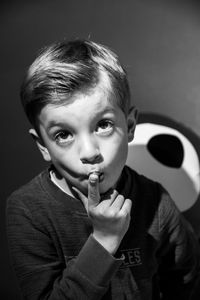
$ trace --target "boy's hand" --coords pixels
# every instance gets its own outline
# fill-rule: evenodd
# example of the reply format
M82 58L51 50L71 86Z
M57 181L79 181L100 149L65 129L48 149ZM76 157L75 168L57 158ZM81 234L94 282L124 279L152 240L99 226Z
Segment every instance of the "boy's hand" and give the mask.
M98 175L93 173L89 176L88 191L88 198L75 188L74 189L78 194L83 203L92 222L93 226L93 235L96 240L108 251L114 255L118 248L120 243L126 232L129 226L130 220L130 214L132 203L130 199L126 199L115 190L113 189L109 190L102 198L100 203L99 184L99 180Z

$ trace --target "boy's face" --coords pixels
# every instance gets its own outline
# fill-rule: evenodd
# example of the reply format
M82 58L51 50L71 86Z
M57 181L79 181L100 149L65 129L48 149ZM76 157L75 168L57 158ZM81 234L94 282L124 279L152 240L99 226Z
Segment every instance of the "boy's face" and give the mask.
M65 182L67 191L71 190L71 186L74 186L87 195L88 183L89 174L94 170L100 172L100 193L104 193L116 185L126 161L128 148L128 142L133 139L135 125L135 121L132 117L133 113L127 119L123 112L116 103L116 101L109 100L110 94L104 89L98 86L88 93L76 93L70 102L63 106L48 105L43 108L39 115L39 126L42 143L38 143L40 149L45 160L51 161Z

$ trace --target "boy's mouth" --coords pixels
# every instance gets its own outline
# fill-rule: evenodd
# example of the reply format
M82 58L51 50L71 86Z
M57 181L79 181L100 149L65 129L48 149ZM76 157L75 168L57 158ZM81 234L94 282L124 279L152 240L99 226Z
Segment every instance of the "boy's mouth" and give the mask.
M104 173L103 173L99 171L91 171L88 175L88 179L90 175L93 174L97 175L99 179L99 182L102 182L104 179Z

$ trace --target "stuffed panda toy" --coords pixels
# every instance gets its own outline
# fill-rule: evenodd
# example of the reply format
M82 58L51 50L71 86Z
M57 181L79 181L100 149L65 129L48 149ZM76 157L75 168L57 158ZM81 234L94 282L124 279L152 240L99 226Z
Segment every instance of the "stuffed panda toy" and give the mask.
M180 124L164 116L153 114L141 114L138 121L136 128L134 140L129 145L127 164L139 173L161 183L167 190L181 212L183 212L193 226L199 237L200 235L200 158L200 138L193 133L192 131Z

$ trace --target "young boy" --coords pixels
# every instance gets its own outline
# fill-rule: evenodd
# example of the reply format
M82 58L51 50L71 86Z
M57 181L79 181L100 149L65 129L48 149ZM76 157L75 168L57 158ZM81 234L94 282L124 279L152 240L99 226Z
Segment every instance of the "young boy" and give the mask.
M11 256L22 293L25 299L144 299L189 299L199 268L199 251L197 242L190 227L180 214L168 194L161 185L148 179L125 166L129 142L133 140L138 110L131 104L129 88L125 71L120 64L116 55L106 47L87 40L74 40L51 45L44 49L29 68L21 90L22 103L28 118L33 127L30 131L44 159L50 163L50 167L9 197L7 205L7 229Z

